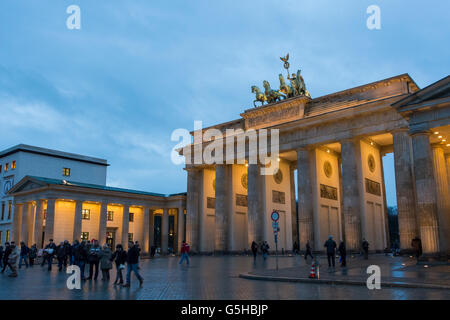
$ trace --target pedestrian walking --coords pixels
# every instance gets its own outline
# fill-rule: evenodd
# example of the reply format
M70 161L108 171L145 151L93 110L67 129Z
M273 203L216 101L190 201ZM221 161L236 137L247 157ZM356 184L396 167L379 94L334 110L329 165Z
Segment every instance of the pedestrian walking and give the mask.
M64 261L64 267L66 268L67 265L71 265L73 264L72 255L72 247L69 241L67 240L65 240L64 243L64 249L65 254Z
M41 265L42 266L44 265L47 260L48 264L48 271L51 271L52 268L53 258L55 256L56 252L56 245L57 244L53 243L53 239L49 239L49 242L44 249L44 258Z
M22 263L23 261L25 264L26 268L28 268L28 259L29 249L23 241L21 242L20 243L20 250L19 265L19 269L21 269Z
M88 251L86 245L86 241L83 240L80 244L78 241L79 240L75 240L72 248L72 252L74 261L74 264L78 266L80 269L80 275L82 280L86 280L85 275L85 267L88 260Z
M254 241L252 241L251 248L252 254L253 252L254 262L256 262L257 254L258 250L258 246L256 242Z
M362 246L364 257L365 260L368 260L369 244L369 242L364 238L363 237Z
M37 248L36 244L33 244L30 248L28 257L29 259L29 263L30 267L33 267L34 265L35 260L37 256Z
M187 263L188 266L189 264L189 254L190 246L183 240L181 248L181 257L179 263L180 264L182 264L185 259Z
M335 267L335 261L336 247L337 247L336 243L333 239L332 235L330 235L324 245L325 249L326 247L327 256L329 271L330 272L334 271Z
M96 281L98 277L100 258L101 252L101 248L99 245L97 240L93 240L92 246L91 247L88 253L89 272L89 276L87 279L91 281L93 277ZM95 275L94 272L94 267L95 269Z
M112 269L112 252L108 245L109 244L105 244L102 249L101 251L100 260L100 267L102 271L102 281L109 281L110 279L110 269Z
M63 265L65 269L67 265L65 258L66 258L65 247L64 242L60 242L56 249L56 256L58 263L58 270L61 271L62 271L63 267Z
M6 242L5 245L5 247L3 255L3 267L1 273L5 273L4 272L8 266L8 262L9 256L11 253L11 247L9 242Z
M346 251L346 247L344 241L341 240L339 246L338 250L339 252L340 257L341 267L346 267L346 256L347 252Z
M297 241L295 241L293 247L293 252L296 256L299 252L299 243L298 245Z
M261 246L262 256L263 254L263 258L264 262L266 260L268 255L269 249L270 248L267 242L268 241L264 241Z
M144 280L139 273L138 269L139 267L139 249L131 240L129 243L129 248L127 254L127 269L126 284L123 285L123 287L130 287L131 283L131 272L134 272L135 276L138 278L141 288L143 285L143 280Z
M18 259L20 255L20 252L18 248L16 248L16 246L14 242L12 242L10 248L11 246L11 252L8 257L8 266L10 267L11 271L11 273L7 276L12 277L16 277L18 276L17 271L17 267Z
M116 268L116 278L114 282L114 285L118 284L121 285L123 284L123 279L122 270L124 270L127 259L127 252L122 248L124 247L120 244L116 244L116 249L112 256L113 261L115 262Z
M312 260L313 258L314 260L314 258L312 254L312 251L311 246L309 240L307 240L306 247L305 257L305 261L307 261L307 257L310 256Z
M421 239L417 236L413 239L412 240L411 245L414 251L416 258L417 262L418 262L420 257L422 254L422 246Z

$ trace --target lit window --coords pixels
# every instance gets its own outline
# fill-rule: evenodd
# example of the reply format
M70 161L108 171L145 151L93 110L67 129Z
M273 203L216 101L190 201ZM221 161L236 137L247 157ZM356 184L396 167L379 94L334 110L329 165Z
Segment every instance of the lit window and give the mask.
M82 209L82 219L85 220L90 220L90 209Z
M9 163L6 163L5 166L5 172L9 171Z
M8 220L12 219L11 218L12 210L12 202L9 202L8 205Z
M89 232L82 232L81 235L81 240L88 241L89 239Z
M12 161L11 165L11 169L14 170L16 167L16 161Z
M68 176L66 177L70 176L70 168L63 168L63 176Z
M134 214L135 213L131 212L129 214L129 222L134 222Z
M113 221L114 211L108 211L107 214L107 221Z
M10 239L10 230L8 230L7 229L6 234L5 242L9 242L10 241L9 237Z
M128 241L131 241L132 243L133 239L133 233L128 233Z

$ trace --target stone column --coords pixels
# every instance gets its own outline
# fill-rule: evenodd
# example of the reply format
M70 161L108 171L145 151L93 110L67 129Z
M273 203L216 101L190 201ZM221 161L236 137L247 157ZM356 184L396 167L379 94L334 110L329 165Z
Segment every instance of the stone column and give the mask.
M411 241L418 233L415 210L414 176L412 170L412 153L411 138L406 130L400 130L392 133L393 135L394 159L396 188L398 215L400 239L400 245L401 249L412 250Z
M361 160L360 151L360 142L357 140L343 140L341 144L342 172L343 198L343 211L347 249L352 251L359 250L361 241L361 202L359 188L360 179L358 171L358 166L357 162Z
M259 168L257 164L249 164L248 167L248 241L250 245L254 241L260 243L263 239L262 226L262 222L260 218L260 201L262 200L260 196L259 175L260 177Z
M312 175L311 168L311 151L306 148L301 148L297 150L297 163L298 205L299 232L300 238L300 247L305 250L307 241L309 241L312 248L314 246L314 231L313 218L314 214L313 205L312 182L311 179ZM313 248L313 249L318 250L323 248Z
M47 212L46 216L45 235L45 239L44 243L48 243L50 239L54 239L56 243L56 241L54 238L54 232L55 212L55 205L56 199L47 199Z
M448 183L449 189L450 187L450 155L449 153L446 157L446 165L447 171Z
M100 246L103 246L106 242L107 219L107 204L109 204L105 201L102 201L101 204L100 212L99 227L99 242Z
M129 204L124 204L123 207L123 212L122 231L122 246L126 249L128 248L128 244L129 224Z
M200 173L197 169L188 169L187 194L187 198L186 235L186 240L191 247L193 252L198 252L200 248L199 211L199 193Z
M43 218L42 201L38 199L37 198L36 203L35 223L34 226L34 244L35 242L38 249L39 249L43 247L42 239L43 225Z
M184 227L184 209L181 205L179 208L178 206L177 230L177 246L178 252L180 252L183 239L184 240L185 240Z
M413 159L414 167L414 172L416 188L416 212L419 230L424 254L433 254L439 252L439 246L438 223L437 215L436 188L433 169L433 160L429 137L429 132L412 132Z
M163 254L167 254L168 252L168 241L169 221L169 216L168 209L164 207L161 223L161 250Z
M21 225L20 240L18 241L23 241L27 246L31 246L28 242L29 230L30 218L29 220L30 214L30 212L32 204L29 202L27 202L23 204L22 209L22 216Z
M227 249L227 199L226 194L227 186L227 182L226 165L216 165L215 172L215 177L216 181L215 186L215 241L214 252L224 253Z
M291 207L291 216L292 238L292 243L293 245L296 241L298 245L300 241L299 237L298 226L298 218L296 204L295 180L295 176L294 172L296 168L294 164L289 166L290 170L290 185Z
M145 206L143 208L143 227L142 231L143 239L143 252L147 254L150 252L150 236L149 238L150 232L150 222L149 207Z
M12 203L12 231L10 237L10 242L15 241L17 245L20 240L21 227L22 219L22 206L24 205L17 203ZM8 205L9 207L9 202Z
M80 200L76 200L75 203L74 223L73 241L78 240L79 242L81 238L82 228L82 212L83 202Z
M433 154L434 176L436 184L437 208L439 231L439 248L441 253L445 255L450 253L450 195L444 151L442 146L436 145L433 148Z
M150 250L152 245L153 247L154 243L154 209L150 209L149 212L149 242Z

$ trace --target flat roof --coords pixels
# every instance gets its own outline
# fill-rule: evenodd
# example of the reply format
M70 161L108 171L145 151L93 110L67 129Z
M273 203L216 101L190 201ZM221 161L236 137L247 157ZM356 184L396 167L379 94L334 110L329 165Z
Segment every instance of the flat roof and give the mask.
M164 194L156 193L137 190L128 189L101 185L92 184L77 182L66 180L55 179L35 176L26 176L20 181L25 181L31 179L43 182L47 184L59 185L71 187L70 186L85 188L96 189L100 190L120 192L151 196L164 197L169 197L174 196L185 195L188 193Z
M23 144L19 144L7 149L0 152L0 158L20 151L24 152L37 154L66 159L84 162L95 164L99 165L108 166L107 160L78 154L71 153L50 149L44 148Z

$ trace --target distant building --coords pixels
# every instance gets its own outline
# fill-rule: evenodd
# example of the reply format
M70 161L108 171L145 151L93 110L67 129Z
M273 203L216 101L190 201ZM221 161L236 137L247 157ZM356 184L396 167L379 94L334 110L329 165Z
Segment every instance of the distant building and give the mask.
M177 251L184 236L184 220L185 194L168 195L110 187L106 186L107 160L31 146L21 144L0 152L1 183L0 242L13 241L23 241L30 245L36 243L40 249L52 237L56 242L79 239L87 240L98 239L102 245L106 242L113 246L120 243L126 247L129 240L138 241L141 245L144 252L148 252L151 245L159 246L163 252Z

